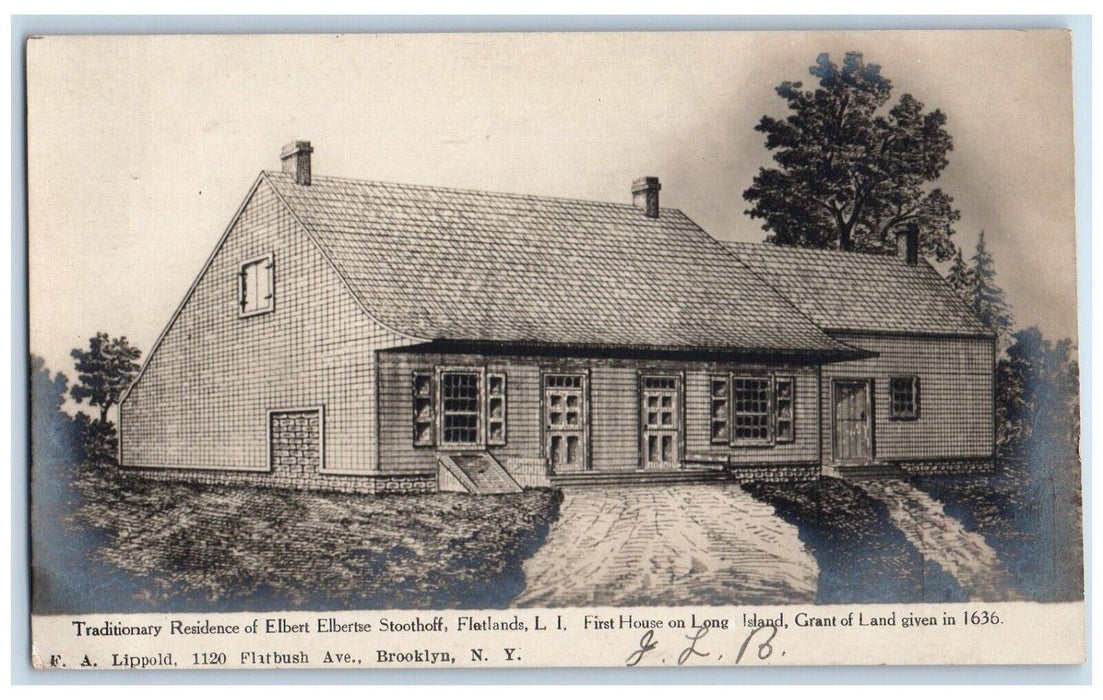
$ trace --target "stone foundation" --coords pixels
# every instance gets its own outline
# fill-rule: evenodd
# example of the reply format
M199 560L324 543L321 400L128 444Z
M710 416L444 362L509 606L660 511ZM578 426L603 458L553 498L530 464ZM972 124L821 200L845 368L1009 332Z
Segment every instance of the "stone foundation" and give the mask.
M772 483L813 481L821 477L821 469L820 465L781 465L771 466L737 467L730 470L735 481L739 483L760 482Z
M965 459L959 460L949 459L902 461L893 463L910 476L916 476L946 474L989 474L995 470L995 463L992 458L985 459Z
M271 488L369 494L418 493L428 493L437 491L436 474L376 474L354 475L314 474L282 472L253 472L204 469L128 467L120 467L120 472L155 481L193 483L224 486L257 486Z

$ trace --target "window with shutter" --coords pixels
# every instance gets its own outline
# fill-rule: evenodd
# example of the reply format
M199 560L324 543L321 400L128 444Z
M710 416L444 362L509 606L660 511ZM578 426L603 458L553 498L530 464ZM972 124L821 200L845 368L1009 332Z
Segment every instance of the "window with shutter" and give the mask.
M775 439L777 443L790 443L795 441L795 384L793 376L776 376L775 381Z
M413 445L422 447L434 445L433 427L434 409L433 373L429 372L414 372L412 380L413 408Z
M507 413L506 394L507 390L506 383L506 375L502 373L487 373L487 380L486 402L487 410L487 444L491 446L502 446L506 444L506 419Z
M272 254L245 263L241 267L239 273L239 316L250 316L268 312L274 308L274 260Z

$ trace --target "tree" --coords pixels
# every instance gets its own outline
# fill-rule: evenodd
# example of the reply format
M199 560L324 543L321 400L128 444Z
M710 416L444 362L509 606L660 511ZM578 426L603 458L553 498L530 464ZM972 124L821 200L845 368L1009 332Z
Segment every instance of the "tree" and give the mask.
M74 421L62 409L68 389L68 378L61 372L52 375L43 358L32 354L30 378L31 428L31 461L38 474L45 474L41 470L78 461L80 457L80 441L79 430Z
M1003 291L995 282L995 263L986 246L984 232L981 231L971 265L967 298L980 320L997 334L1001 347L1010 346L1013 319Z
M961 250L957 249L952 264L947 275L946 280L954 291L967 303L972 307L971 295L973 282L972 279L972 271L964 260Z
M87 399L89 405L99 408L99 423L106 426L108 410L116 404L139 370L138 360L141 351L131 346L125 336L111 339L106 333L97 333L95 337L89 339L89 350L72 349L71 355L75 360L79 383L73 386L69 394L78 404Z
M849 52L840 68L821 53L809 72L818 79L819 88L805 91L801 82L784 81L776 90L792 111L786 120L763 116L755 129L766 134L766 145L778 167L762 168L743 197L754 206L744 213L763 220L768 242L783 245L887 253L895 250L895 230L910 222L920 226L920 252L944 262L955 250L951 237L960 214L952 205L952 198L940 189L927 189L927 184L937 179L947 164L953 140L944 127L947 119L941 111L923 112L923 105L908 93L886 112L882 110L890 98L892 83L881 75L879 66L865 63L860 52Z
M1055 343L1045 338L1036 326L1015 333L1005 356L997 365L997 397L998 438L1001 445L1017 445L1027 439L1049 443L1058 442L1075 447L1079 434L1079 370L1071 340L1066 338Z

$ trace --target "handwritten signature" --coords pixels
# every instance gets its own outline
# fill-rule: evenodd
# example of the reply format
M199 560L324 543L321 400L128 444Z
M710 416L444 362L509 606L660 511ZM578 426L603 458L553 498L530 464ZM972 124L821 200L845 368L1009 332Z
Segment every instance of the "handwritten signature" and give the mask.
M773 624L754 628L743 641L735 658L734 665L740 664L753 641L757 642L755 652L759 660L765 661L774 654L773 642L779 629ZM695 627L693 633L684 637L690 643L678 654L678 665L680 666L697 657L708 657L712 654L698 648L698 643L707 635L710 627ZM638 647L626 658L626 666L631 667L637 666L645 656L658 648L659 643L653 630L649 630L641 637Z

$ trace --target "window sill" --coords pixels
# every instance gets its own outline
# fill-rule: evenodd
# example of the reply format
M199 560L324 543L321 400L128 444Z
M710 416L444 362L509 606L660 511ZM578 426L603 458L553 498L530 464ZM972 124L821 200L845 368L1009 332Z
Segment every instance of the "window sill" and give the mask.
M242 311L239 311L238 318L248 318L262 315L270 313L274 311L274 307L269 307L246 312Z
M488 446L481 444L475 444L469 443L463 444L455 443L457 444L439 443L436 447L437 451L448 452L479 451L485 451Z

